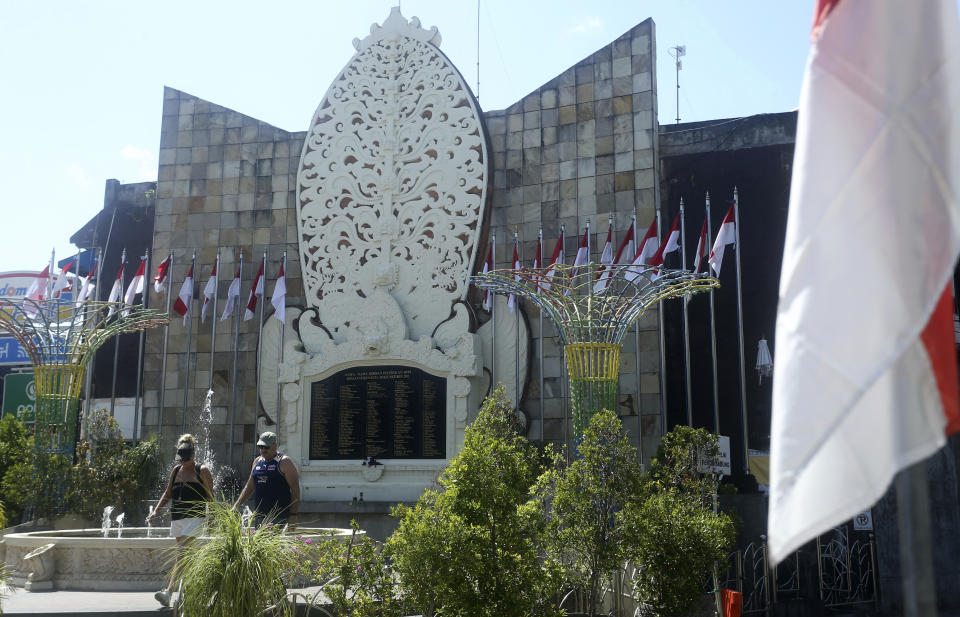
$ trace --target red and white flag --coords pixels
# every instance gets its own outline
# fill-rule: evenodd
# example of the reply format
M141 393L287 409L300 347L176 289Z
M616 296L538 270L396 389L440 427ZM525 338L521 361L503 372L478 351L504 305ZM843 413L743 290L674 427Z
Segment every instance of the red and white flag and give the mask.
M185 325L190 314L190 308L192 304L194 283L193 282L195 259L194 258L183 283L177 298L174 303L173 308L175 312L183 317L183 322Z
M75 266L76 260L71 260L61 271L54 283L51 293L51 297L59 297L60 293L70 285L69 272Z
M574 260L573 266L577 267L585 265L589 262L589 243L588 238L590 233L588 224L583 235Z
M88 300L94 289L93 279L97 268L97 264L95 261L90 270L80 286L75 304L78 308L84 301Z
M716 276L719 276L723 259L725 246L736 242L736 233L735 204L731 206L724 218L715 240L709 256L708 261ZM734 196L735 203L737 199L736 189L735 188Z
M253 318L255 314L258 298L264 294L264 287L263 278L265 263L265 258L264 258L254 278L252 286L244 314L243 320L247 321Z
M779 293L772 406L771 478L768 529L771 559L777 563L811 538L867 509L881 497L898 471L936 452L960 425L955 348L952 326L951 279L960 249L960 33L955 0L904 2L900 0L819 0L800 104L794 165Z
M534 270L538 271L537 276L536 289L538 292L541 288L541 277L539 270L542 265L542 228L538 234L538 238L536 250L534 257L533 266Z
M241 283L240 279L241 275L241 266L238 266L235 276L228 289L226 302L223 313L221 317L221 321L225 320L232 314L239 296Z
M143 293L145 286L145 279L146 257L142 257L137 270L134 276L131 280L126 290L124 297L125 304L133 306L136 295Z
M120 301L123 293L122 280L124 270L126 262L125 263L125 258L122 258L121 263L118 270L107 301L113 303ZM115 307L111 306L108 311L108 317L115 312Z
M625 279L629 281L633 281L645 270L644 266L648 264L659 248L659 244L657 240L657 219L654 218L631 261L632 267L626 270L624 274Z
M490 272L493 268L493 244L489 242L487 255L482 269L482 273ZM489 311L492 309L494 293L490 289L484 291L484 308Z
M680 247L679 241L680 237L680 216L678 212L675 218L668 234L664 242L660 245L655 253L650 260L650 265L655 266L662 266L664 262L664 256L678 250Z
M608 228L608 232L601 255L600 262L600 266L598 270L597 279L594 285L594 293L600 293L607 285L610 272L608 266L614 264L614 257L612 239L612 223Z
M285 298L286 294L285 273L285 265L286 259L284 256L276 281L271 299L271 303L275 311L273 315L285 325Z
M154 279L154 288L157 293L161 293L165 290L170 266L172 259L172 255L169 254L157 267L157 273Z
M553 279L556 273L556 264L564 264L564 243L565 233L561 229L561 234L556 243L548 267L546 274L546 280L542 283L541 288L547 291L551 289Z
M515 236L514 241L514 245L512 267L515 270L519 270L521 266L518 255L517 240ZM509 294L507 303L511 313L516 310L516 294ZM519 281L521 277L514 275L515 281Z
M218 276L217 273L219 262L219 257L217 257L212 267L210 275L203 292L204 296L204 301L201 310L201 323L205 322L208 312L214 303L214 299L216 294ZM212 308L215 310L215 306Z
M43 299L50 279L49 270L49 266L45 266L41 273L35 278L27 292L25 297L30 300L39 301Z
M694 258L694 265L693 272L698 273L706 251L707 231L707 223L705 217L701 230Z
M634 225L631 224L620 243L616 252L613 263L619 265L626 265L630 263L635 252Z

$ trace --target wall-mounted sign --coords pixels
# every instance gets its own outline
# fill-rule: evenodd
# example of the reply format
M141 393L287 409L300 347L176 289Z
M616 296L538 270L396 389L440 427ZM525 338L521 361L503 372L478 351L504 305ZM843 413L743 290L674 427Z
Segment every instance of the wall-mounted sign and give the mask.
M12 337L0 337L0 366L20 365L30 364L30 359L25 349Z

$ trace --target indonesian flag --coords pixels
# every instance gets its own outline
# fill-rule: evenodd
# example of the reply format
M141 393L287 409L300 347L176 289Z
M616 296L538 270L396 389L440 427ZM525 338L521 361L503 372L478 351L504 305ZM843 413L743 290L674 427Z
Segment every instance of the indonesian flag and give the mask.
M589 231L589 225L587 225L580 244L577 251L574 261L573 266L578 267L587 264L589 261L589 245L588 241Z
M271 299L271 303L275 311L273 315L285 325L285 298L286 294L285 273L285 257L279 270Z
M679 212L675 218L668 234L664 242L660 245L650 261L650 265L655 266L662 266L664 262L664 256L679 249L680 229L679 230L680 223Z
M203 292L204 296L204 301L201 310L201 323L205 322L209 309L213 303L216 292L217 284L217 273L219 257L217 257L212 267L210 275Z
M125 304L133 306L136 295L143 293L145 286L145 278L146 258L142 257L138 268L134 276L131 280L126 290L124 297Z
M614 264L623 265L629 264L632 257L635 254L634 225L631 225L624 236L619 245L613 261Z
M707 237L707 223L705 217L701 230L694 258L694 265L693 272L698 273L705 254Z
M239 265L235 275L235 276L228 289L226 302L223 313L221 317L221 321L226 320L233 312L237 300L239 296L241 283L240 279L241 275L241 269Z
M515 270L519 270L521 266L518 255L517 244L516 237L514 240L514 245L512 267ZM516 294L509 294L507 303L511 313L516 310ZM519 281L521 277L514 275L515 281Z
M541 288L541 274L538 272L542 265L542 229L541 232L538 236L538 241L533 263L533 267L537 272L537 277L536 289L538 292Z
M631 261L632 267L626 270L624 274L625 279L629 281L635 280L644 270L643 266L649 263L649 262L656 253L659 247L657 239L657 220L655 217L652 222Z
M487 256L482 269L482 273L489 273L493 268L493 245L489 243ZM484 301L483 306L488 311L492 310L493 302L493 297L494 295L492 291L488 289L484 293Z
M594 286L594 292L599 293L606 287L610 272L608 266L614 263L614 258L612 240L612 224L608 228L608 232L603 249L601 254L599 271L597 275L597 281Z
M736 240L736 235L735 206L732 205L725 216L714 242L708 261L716 276L719 276L723 258L725 246L729 244L734 244ZM733 201L737 200L736 191Z
M154 279L154 288L157 293L163 292L165 290L170 266L172 259L172 255L168 255L157 267L157 273Z
M560 238L558 238L549 263L549 267L546 273L546 280L542 283L541 288L545 290L550 290L552 286L552 280L556 273L556 264L564 264L564 234L562 232Z
M936 452L960 426L950 284L960 247L960 39L955 0L904 2L900 0L821 0L817 2L814 36L800 101L796 151L779 293L772 406L771 478L768 528L771 559L776 563L811 538L867 509L883 495L896 472Z
M193 298L193 277L195 260L192 262L177 298L174 303L173 308L175 312L183 317L183 323L186 324Z
M50 278L49 271L49 266L45 266L41 273L35 278L27 292L25 297L30 300L39 301L43 299Z
M93 278L98 264L94 262L93 266L84 279L80 287L75 304L78 308L84 301L88 300L94 289Z
M69 286L69 280L68 276L70 269L74 267L76 260L71 260L61 271L54 283L51 294L52 297L58 297L61 292Z
M254 279L249 297L243 319L245 321L252 319L255 315L258 297L262 296L264 292L263 276L265 264L265 259L264 257Z
M123 292L122 285L122 278L125 265L125 260L122 260L108 298L108 302L114 303L120 301ZM108 317L115 312L115 307L111 306L108 311Z

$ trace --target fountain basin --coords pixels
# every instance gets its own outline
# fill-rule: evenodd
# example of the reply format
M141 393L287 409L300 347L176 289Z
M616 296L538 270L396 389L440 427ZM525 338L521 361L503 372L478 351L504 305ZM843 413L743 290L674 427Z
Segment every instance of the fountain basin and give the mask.
M52 579L54 589L96 591L151 591L165 587L176 541L168 536L169 527L155 527L149 530L152 537L148 537L148 528L123 528L123 537L104 537L101 529L56 530L6 534L1 544L5 545L4 561L11 570L13 584L24 585L30 570L25 566L24 559L30 552L48 544L54 544L53 553L54 571ZM353 531L348 529L306 528L300 527L295 534L315 541L333 536L348 539ZM206 537L202 536L197 540L202 542Z

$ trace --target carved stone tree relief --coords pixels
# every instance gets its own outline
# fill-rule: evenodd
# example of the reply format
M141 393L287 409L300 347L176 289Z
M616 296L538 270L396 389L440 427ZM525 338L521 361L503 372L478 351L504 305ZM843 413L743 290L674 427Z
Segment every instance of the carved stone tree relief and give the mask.
M347 340L349 329L361 329L365 302L378 289L387 290L401 307L412 341L429 334L450 315L452 304L465 297L476 253L486 197L488 162L483 126L474 99L457 70L437 47L440 38L435 29L423 30L416 18L408 22L395 7L382 27L374 25L368 38L353 42L358 51L334 81L314 115L305 143L298 172L298 224L301 259L307 302L318 309L320 320L338 343Z

